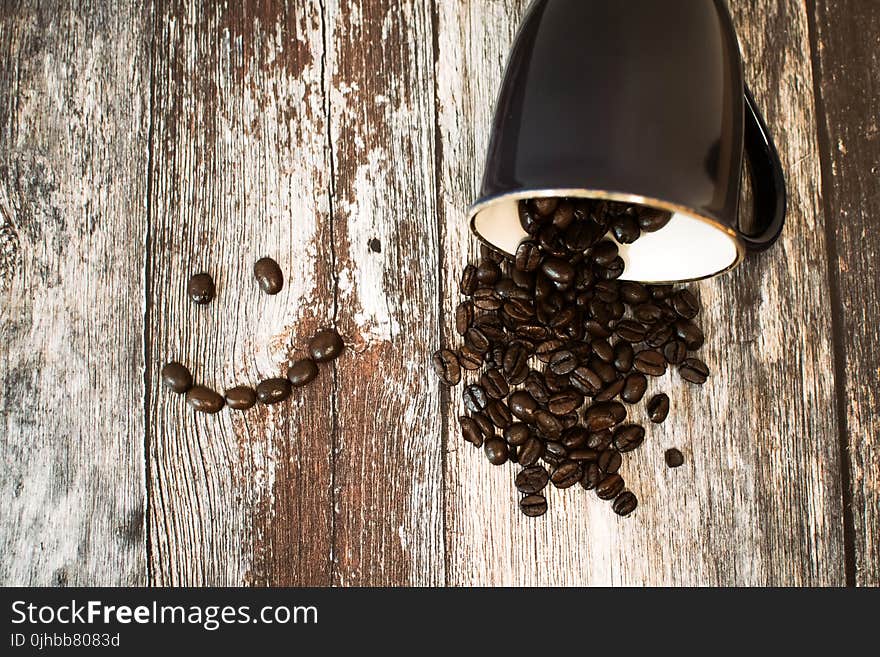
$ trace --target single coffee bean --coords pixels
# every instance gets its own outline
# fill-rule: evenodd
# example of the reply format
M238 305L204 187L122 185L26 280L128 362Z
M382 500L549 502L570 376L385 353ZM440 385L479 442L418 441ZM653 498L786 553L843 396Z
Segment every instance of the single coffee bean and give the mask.
M595 339L590 343L592 351L599 359L605 363L612 363L614 359L614 349L606 339Z
M623 390L621 393L621 397L626 403L635 404L642 400L647 389L647 378L642 374L638 373L634 373L627 376Z
M570 387L570 376L557 374L550 370L545 373L545 381L548 391L553 395L562 392L568 391Z
M643 207L638 210L638 222L642 231L651 233L659 231L668 224L672 217L671 213L651 208Z
M530 202L531 206L538 215L542 217L548 217L555 212L559 205L559 199L555 197L548 198L538 198L534 199Z
M512 446L523 446L531 437L531 432L528 426L523 423L513 423L504 429L503 435L508 444Z
M459 287L461 294L467 296L471 296L476 290L479 283L477 279L477 271L474 265L469 264L464 269L460 280Z
M488 403L485 413L493 423L496 426L500 429L504 429L511 425L513 421L512 414L507 405L503 401L493 400Z
M344 344L342 338L335 329L322 329L316 333L309 343L309 351L312 359L319 363L332 361L339 357L342 353L344 349Z
M648 288L652 298L655 300L664 300L670 297L674 292L673 286L669 285L653 285Z
M589 396L597 394L604 386L604 381L596 372L585 366L577 367L570 375L569 380L572 386L582 393Z
M212 277L206 273L200 273L191 277L187 284L187 293L191 301L199 305L205 305L211 302L214 298L216 294L215 284Z
M484 438L490 438L496 436L496 428L489 417L484 413L480 412L478 413L472 413L471 418L475 421L482 431Z
M613 474L618 472L622 464L622 458L620 452L616 449L611 448L603 451L599 456L597 462L602 471L607 474Z
M441 350L434 353L432 361L435 372L444 384L450 386L457 386L461 380L461 368L459 359L454 352L447 350ZM292 367L288 376L293 384L299 386L309 382L317 376L317 369L313 360L309 359L303 361L299 361ZM309 375L312 377L304 381L299 380ZM314 367L314 374L310 371Z
M549 480L549 476L545 468L541 466L528 466L518 473L515 479L515 487L522 493L529 495L538 493L544 489L547 485Z
M666 373L667 364L663 354L655 350L645 350L636 354L634 360L634 369L638 372L651 376L658 377Z
M260 402L265 405L273 405L285 401L290 397L292 388L289 379L274 378L263 381L256 388L257 397Z
M704 335L700 327L690 320L682 319L677 321L674 326L676 334L685 344L689 350L694 351L703 346L705 340Z
M524 388L539 404L546 404L551 396L546 384L544 376L536 370L531 370L524 383Z
M510 271L510 276L516 286L521 290L520 295L524 292L527 294L530 292L535 290L536 284L535 272L526 272L515 268ZM522 296L521 298L528 298L528 296Z
M571 450L580 449L586 447L589 434L583 427L577 426L565 429L561 438L562 443L566 449Z
M550 439L555 439L560 436L564 428L559 419L548 411L541 409L534 411L534 422L541 434Z
M509 408L514 416L527 423L532 423L536 420L534 414L540 408L537 402L527 391L517 391L512 394L509 399Z
M580 393L576 391L567 391L554 394L547 403L547 407L550 412L558 417L566 415L578 410L584 403L584 396Z
M606 303L610 303L617 302L620 297L620 286L617 282L601 281L595 284L594 293L597 298Z
M682 466L684 462L683 454L677 448L670 448L665 453L665 462L668 468L677 468Z
M632 451L638 448L644 442L645 436L645 430L641 425L622 425L617 427L614 432L614 444L618 451L624 453Z
M646 288L641 283L626 281L620 284L620 296L628 305L637 305L647 302L650 296Z
M584 415L584 425L587 430L591 432L596 432L611 428L621 423L626 417L627 413L625 407L619 402L614 401L612 402L603 402L594 404L588 408Z
M608 265L604 267L599 267L596 272L596 276L604 280L615 280L620 278L625 270L625 261L619 256Z
M596 486L596 493L599 498L605 500L611 500L618 496L624 489L625 483L622 477L618 473L606 475Z
M510 454L509 448L506 442L498 438L491 438L484 443L484 452L487 459L491 464L497 466L502 465L508 461Z
M503 303L496 295L493 287L479 287L473 294L473 302L476 308L486 311L494 311L498 310L502 307Z
M605 385L615 382L618 378L618 374L615 368L611 365L597 358L591 358L588 362L588 367L599 375Z
M463 439L479 448L483 445L483 433L476 422L472 418L465 416L459 417L459 423Z
M505 315L516 322L527 322L535 317L536 312L533 302L519 299L512 299L504 303L502 310Z
M195 411L210 414L214 414L218 412L223 408L225 401L221 395L214 391L203 386L194 386L189 389L186 394L186 401Z
M530 299L528 291L518 287L514 281L510 278L503 278L494 285L495 294L498 298L505 301L516 298L520 298L526 300Z
M472 325L474 320L474 307L472 301L464 301L456 308L456 330L459 335L464 336Z
M603 240L592 247L590 255L593 262L602 267L606 267L612 264L618 256L618 246L613 242L609 240Z
M539 268L542 260L541 250L536 242L526 241L521 243L517 249L515 257L515 266L517 270L525 272L534 272Z
M560 441L550 440L545 443L545 460L549 458L551 459L555 459L556 462L560 462L566 459L568 455L568 451Z
M501 264L505 259L505 254L498 250L485 244L480 244L480 254L482 258L488 260L497 264Z
M641 234L641 230L638 222L634 216L624 215L615 220L612 224L612 232L616 240L621 244L631 244L638 240Z
M504 399L509 393L509 387L507 382L502 373L496 369L490 369L483 373L480 382L485 390L487 395L493 399L498 400Z
M664 347L673 337L673 327L668 325L658 324L647 333L644 341L649 347L656 348Z
M683 379L691 383L699 385L704 385L710 373L708 366L701 360L694 358L684 360L679 369L679 373Z
M541 266L541 270L546 277L558 285L568 286L573 283L575 276L575 271L571 264L566 260L559 258L549 258L544 260Z
M465 337L466 343L479 353L487 353L491 346L489 339L482 330L476 327L472 327L467 333Z
M631 343L637 343L643 341L646 335L646 329L642 324L634 320L623 320L618 323L614 330L615 335L621 339Z
M599 402L605 402L610 401L621 394L625 386L625 381L622 377L605 386L594 398L594 401Z
M465 388L463 392L463 400L465 405L468 410L474 413L480 412L486 409L489 400L483 388L479 385L473 384Z
M528 517L540 517L547 513L547 505L546 498L542 495L530 495L520 499L520 508L523 514Z
M163 366L161 373L161 378L163 385L176 393L181 394L185 393L192 387L193 383L192 375L186 367L174 361Z
M291 384L295 387L302 387L313 381L318 376L318 368L314 360L307 358L296 361L289 369L287 377ZM460 380L460 368L458 365L458 360L454 353L446 351L445 353L451 356L444 371L450 380L456 369L458 370L458 380ZM434 355L434 367L442 379L446 380L437 368L437 354ZM458 381L454 383L448 383L448 385L456 385Z
M477 352L468 345L463 345L458 352L458 357L460 365L463 369L470 371L475 371L480 369L483 363L483 355Z
M634 512L638 505L637 497L631 491L625 491L616 497L612 505L614 513L624 518Z
M551 359L549 366L550 370L555 374L560 375L567 375L574 371L578 366L578 359L573 353L567 350L562 350L556 352Z
M611 429L604 429L606 430L597 431L589 433L586 447L593 450L601 452L608 448L613 443L613 433Z
M583 474L581 463L571 460L567 460L554 469L550 477L550 479L554 486L560 489L566 489L571 487L579 482Z
M539 344L536 349L536 356L541 362L550 363L555 353L561 349L564 345L564 341L557 339L550 339Z
M255 390L248 386L239 386L225 391L225 402L228 407L234 410L247 410L251 408L256 404L257 398Z
M595 320L590 319L585 322L585 330L587 334L593 338L607 338L611 336L612 332L611 330Z
M637 306L633 309L633 316L640 322L644 324L651 324L661 320L665 316L663 311L657 304L648 302Z
M663 423L667 418L670 408L670 399L666 394L662 393L651 398L647 405L647 410L648 416L652 423L659 424Z
M624 374L632 370L634 355L634 350L631 344L625 341L621 341L615 345L613 363L615 369Z
M588 462L584 464L582 477L580 481L581 486L586 490L592 490L596 488L605 475L604 474L599 467L597 462Z
M257 261L254 266L254 275L261 290L265 293L271 295L275 295L279 293L283 287L284 278L280 267L277 262L270 258L266 257Z
M574 221L575 217L575 209L573 204L569 201L560 201L558 206L552 217L552 225L561 231L564 231L569 228Z
M574 427L578 425L580 421L579 413L577 411L573 411L563 415L558 416L563 427L563 431Z
M669 363L674 365L681 364L687 356L687 348L683 341L677 340L670 340L663 348L663 352L664 356Z
M533 210L527 207L524 203L520 203L519 216L521 226L526 233L532 236L536 235L541 229L545 218L540 216Z
M525 368L528 377L528 365L529 355L524 347L519 343L511 343L505 352L502 365L503 373L511 383Z
M520 465L529 466L536 464L545 454L545 447L542 441L535 437L531 437L523 445L519 447L518 458Z
M501 275L500 267L495 263L487 259L482 259L477 268L476 276L480 285L488 286L493 285L497 282Z
M563 242L561 231L551 224L544 227L538 235L537 240L539 248L543 251L544 255L551 257L564 258L567 254L567 250Z
M671 301L672 306L676 313L682 317L690 320L697 316L700 310L700 305L698 300L689 290L680 290L672 296Z

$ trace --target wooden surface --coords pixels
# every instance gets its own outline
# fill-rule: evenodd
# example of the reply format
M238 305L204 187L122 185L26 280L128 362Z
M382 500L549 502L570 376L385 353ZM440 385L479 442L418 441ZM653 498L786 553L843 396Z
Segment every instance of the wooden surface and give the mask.
M512 467L492 468L458 437L459 394L440 387L428 365L436 344L454 341L451 324L460 270L477 248L461 217L477 191L493 102L510 44L528 1L420 0L220 3L184 0L131 3L70 2L60 9L30 0L0 6L0 521L0 584L320 585L673 584L877 585L880 506L877 408L879 279L873 268L880 242L870 229L880 208L876 188L880 149L877 115L879 10L864 2L731 0L749 81L774 133L789 178L790 222L780 246L724 278L695 286L706 308L704 356L714 373L701 390L669 377L651 384L671 395L674 413L623 468L642 505L628 521L582 490L552 491L547 517L529 521L516 510ZM199 417L157 383L161 364L174 358L189 365L198 381L221 389L281 374L319 326L338 326L351 349L285 406ZM278 297L262 296L252 280L251 265L266 254L280 261L287 283ZM195 307L185 299L185 279L203 269L215 275L219 296L209 307ZM671 445L683 449L687 466L669 472L661 457Z

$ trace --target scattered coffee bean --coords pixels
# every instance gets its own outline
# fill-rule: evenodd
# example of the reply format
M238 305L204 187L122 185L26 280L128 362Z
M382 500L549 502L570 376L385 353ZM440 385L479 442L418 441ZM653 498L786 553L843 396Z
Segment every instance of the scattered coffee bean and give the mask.
M588 408L584 416L584 425L587 430L591 432L595 432L614 427L625 419L627 414L624 406L618 402L604 402L597 403Z
M513 418L508 406L505 402L497 400L492 400L487 405L484 411L486 415L492 422L495 426L502 430L510 426L513 422Z
M668 415L670 407L670 399L666 394L662 393L652 397L647 406L647 413L652 423L661 424L665 421Z
M459 359L454 352L447 350L439 350L433 356L433 366L436 373L441 380L445 385L452 386L458 385L461 380L461 368ZM296 373L300 375L300 370L304 371L308 369L308 365L300 365L306 361L300 361L296 364L300 366ZM294 371L294 368L291 368L291 377ZM310 363L314 366L314 361L309 360ZM297 383L291 378L291 383ZM315 376L318 370L315 367Z
M618 371L625 374L631 371L634 359L634 350L631 344L621 340L614 348L614 354L613 365Z
M572 391L561 392L554 395L548 400L547 405L548 410L554 415L558 416L563 416L578 410L584 403L584 396L578 392Z
M636 404L642 399L647 389L647 378L642 374L638 373L634 373L627 376L623 390L620 397L626 402L630 404Z
M163 384L169 389L176 393L181 394L185 393L192 387L193 383L192 375L186 367L174 361L163 366L161 373L161 379Z
M212 277L206 273L199 273L190 278L187 285L187 293L191 301L199 305L205 305L211 302L214 298L216 294L216 288Z
M478 285L476 266L468 264L464 269L460 280L459 287L461 294L468 296L472 295L475 291Z
M317 332L309 343L309 351L313 360L320 363L334 360L340 356L344 349L344 344L340 335L333 329L324 329Z
M683 465L684 461L683 454L676 448L670 448L665 453L665 462L668 468L677 468Z
M224 407L225 401L221 395L214 391L203 386L194 386L189 389L186 394L186 401L195 411L209 414L213 414L218 412Z
M307 358L296 361L289 369L287 377L293 387L302 387L312 382L318 376L318 367L314 360ZM452 356L453 364L447 371L450 375L452 372L452 367L458 368L458 375L460 381L460 370L457 358L452 352L447 352ZM447 383L447 385L456 385L458 381L454 383ZM435 370L436 368L436 360L437 356L435 354Z
M534 423L534 415L539 407L538 403L527 391L517 391L510 396L509 401L509 406L512 414L524 422L529 423Z
M687 348L683 341L677 340L670 340L663 348L663 354L669 364L677 365L682 363L685 359L687 355Z
M590 462L585 464L582 477L580 482L582 487L587 490L592 490L596 488L605 475L601 470L596 462Z
M528 426L523 423L512 423L504 429L503 436L510 446L523 446L531 437L531 432Z
M694 351L700 348L704 343L704 335L701 329L694 323L690 320L682 319L675 322L675 330L676 334L685 344L689 350Z
M570 351L564 350L555 353L551 359L549 366L551 371L555 374L562 375L567 375L574 371L578 365L578 359Z
M680 290L671 297L672 306L676 313L682 317L689 320L693 319L699 313L700 305L696 297L689 290Z
M667 369L667 364L663 354L655 350L645 350L636 354L634 360L634 369L637 371L646 375L657 377L664 375Z
M459 417L459 423L463 439L477 447L481 447L483 443L483 433L476 422L472 418L465 416Z
M225 392L225 402L228 407L234 410L247 410L251 408L256 404L257 398L255 390L247 386L240 386L230 389Z
M638 222L642 231L650 233L657 232L666 226L672 218L671 213L651 208L643 207L638 211Z
M476 413L472 413L471 417L479 426L483 434L484 438L494 437L496 434L496 427L485 413L480 412Z
M625 517L631 514L638 507L638 501L635 495L631 491L626 491L617 496L612 505L612 509L618 516Z
M612 474L618 472L622 464L622 460L621 453L616 449L612 448L605 450L599 454L597 462L601 470L607 474Z
M610 401L622 393L625 387L625 381L622 377L605 386L594 398L594 401L601 402Z
M581 463L572 460L568 460L563 462L553 470L550 479L553 485L560 489L570 488L579 482L583 474Z
M472 301L464 301L456 308L456 330L461 336L465 335L472 324L474 320L474 306Z
M684 360L679 369L679 373L683 379L693 384L702 385L706 382L710 372L708 366L701 360L694 358Z
M507 397L509 393L509 387L507 382L502 373L497 369L489 369L482 374L480 382L487 395L493 399L500 400Z
M620 453L626 453L634 450L641 446L645 438L645 429L639 425L621 425L614 430L614 445Z
M484 443L484 450L487 460L492 464L497 466L506 463L509 458L510 454L509 448L506 442L498 438L491 438Z
M539 517L544 515L547 511L547 503L544 495L530 495L522 498L520 502L520 508L523 514L528 517Z
M291 384L288 379L274 378L263 381L256 388L257 397L260 402L265 405L273 405L287 400L291 394Z
M467 387L463 393L463 400L466 407L471 412L476 413L485 410L488 404L489 399L484 390L481 386L475 384Z
M271 295L275 295L279 293L283 286L283 275L280 266L273 259L266 257L257 261L254 266L254 275L261 290L265 293Z
M545 445L542 441L535 437L531 437L523 445L519 447L518 459L520 464L524 466L528 466L533 465L539 461L545 454Z
M538 466L531 466L523 469L515 478L515 487L522 493L529 495L538 493L548 486L549 476L545 468Z
M537 244L533 242L526 241L520 244L516 252L515 261L516 269L523 272L534 272L539 268L542 258L541 251Z
M611 500L618 496L624 489L625 483L622 477L618 473L606 475L596 486L596 491L599 498L605 500Z

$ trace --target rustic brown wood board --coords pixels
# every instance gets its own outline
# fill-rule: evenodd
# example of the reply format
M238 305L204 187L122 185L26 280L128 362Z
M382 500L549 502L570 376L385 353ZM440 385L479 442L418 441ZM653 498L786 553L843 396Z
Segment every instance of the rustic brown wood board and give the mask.
M695 286L703 302L711 383L699 390L670 375L651 384L672 396L673 414L623 466L642 505L625 521L583 490L553 491L545 518L528 520L515 507L513 467L493 468L458 436L459 392L444 390L429 369L430 355L440 343L454 343L451 323L460 272L477 248L463 217L478 188L492 107L508 50L528 0L443 0L214 3L185 0L43 3L21 0L0 4L0 584L51 585L136 584L176 585L877 585L880 581L880 425L878 421L880 278L877 274L880 146L880 9L862 2L731 0L751 86L773 130L790 183L790 222L780 245L725 277ZM287 405L200 417L158 385L159 368L173 358L191 366L197 380L220 389L282 373L317 327L336 325L351 348ZM282 294L266 298L253 284L251 267L264 254L277 258L287 277ZM216 276L219 297L204 309L185 300L185 280L202 269ZM662 452L675 445L686 454L686 467L666 470Z

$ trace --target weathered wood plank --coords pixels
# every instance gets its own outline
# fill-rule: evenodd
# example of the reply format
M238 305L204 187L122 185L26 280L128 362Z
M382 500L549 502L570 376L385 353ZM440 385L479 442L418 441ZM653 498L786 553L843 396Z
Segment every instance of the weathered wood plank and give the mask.
M0 583L7 585L137 585L146 583L144 524L143 295L149 81L148 20L139 3L45 2L4 2L0 8L0 310L0 504Z
M843 379L842 415L845 425L848 482L851 487L847 499L853 544L853 583L860 586L880 586L880 398L877 391L880 357L880 328L876 315L880 304L880 280L876 269L880 258L880 237L876 230L880 207L877 181L880 173L880 12L875 4L845 0L841 2L818 1L807 3L814 13L816 70L824 164L825 197L828 214L832 258L830 264L836 290L839 318L837 328L843 350L839 371Z
M323 585L330 584L331 500L332 371L323 371L318 381L285 404L208 417L195 415L182 400L156 384L163 361L177 359L191 367L196 380L219 390L285 374L288 358L295 356L318 326L330 323L333 316L333 263L329 217L330 162L327 144L322 60L324 53L322 19L319 3L275 3L262 0L222 3L183 0L156 4L154 133L152 155L152 238L150 352L152 438L150 442L152 569L156 584L224 584ZM285 289L273 298L259 292L252 275L253 262L268 254L278 261L285 273ZM203 270L214 274L219 296L209 307L196 307L187 301L184 290L189 275Z
M708 341L702 352L715 374L704 390L694 389L671 374L651 386L671 394L674 410L666 426L650 429L648 443L624 465L625 476L642 501L633 519L618 520L607 505L579 490L551 493L549 514L538 522L522 519L514 508L513 468L490 468L476 450L463 447L454 422L461 403L454 397L448 418L447 525L449 582L456 584L838 584L844 583L842 530L831 331L822 217L806 11L802 5L755 0L732 3L746 57L748 77L774 131L789 178L791 197L790 224L780 245L767 256L752 259L731 276L700 285ZM492 103L508 46L527 2L510 0L476 6L464 1L438 3L437 103L439 108L442 239L444 258L444 313L448 323L457 300L456 281L472 242L462 217L478 186ZM668 472L662 462L665 448L678 445L686 453L687 467ZM443 338L452 340L448 325Z
M444 582L441 423L439 386L430 368L430 353L438 338L438 244L435 206L431 3L427 0L392 2L330 0L326 3L331 137L336 175L333 200L333 228L338 286L337 324L354 345L356 353L338 361L334 490L335 509L334 585L436 585Z

